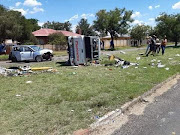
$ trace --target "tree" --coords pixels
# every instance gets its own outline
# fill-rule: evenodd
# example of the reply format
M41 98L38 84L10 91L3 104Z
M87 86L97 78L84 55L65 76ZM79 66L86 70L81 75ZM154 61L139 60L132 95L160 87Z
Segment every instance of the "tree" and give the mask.
M151 27L150 26L142 25L137 25L132 28L130 33L131 37L132 38L136 40L141 41L146 38L147 34L151 31ZM141 45L141 42L140 43Z
M28 19L26 20L30 23L28 24L32 26L31 27L32 32L40 29L41 28L38 24L38 20L36 19L30 18L32 19Z
M180 13L173 15L175 14L171 14L169 15L165 13L162 13L156 20L158 23L156 27L156 30L159 36L164 37L166 35L168 39L175 42L175 46L177 46L178 42L179 40L180 42Z
M0 37L0 41L4 41L6 39L10 39L20 41L22 43L26 42L27 40L28 42L31 41L33 38L33 41L35 41L33 37L32 36L32 31L39 29L38 23L37 25L38 20L34 19L26 19L20 12L6 9L3 5L0 5Z
M65 36L60 33L56 33L49 35L49 43L53 45L59 45L62 47L60 48L65 48L67 45L67 40Z
M111 35L111 49L114 49L114 37L117 33L122 35L128 33L128 29L130 28L130 22L134 21L133 20L131 17L132 13L132 11L127 11L124 7L123 9L115 8L114 10L110 10L108 13L106 10L101 10L98 12L96 14L97 19L94 22L94 26L95 30L96 30L102 34L100 35L104 35L108 33Z
M81 34L87 36L95 36L96 34L94 31L92 26L90 26L90 25L87 20L87 19L82 18L79 22L76 28L76 33ZM79 32L80 31L82 32Z
M71 31L71 28L72 24L68 21L64 23L56 22L52 21L54 22L50 22L48 20L45 24L44 23L42 27L45 28L47 28L57 30L62 30Z

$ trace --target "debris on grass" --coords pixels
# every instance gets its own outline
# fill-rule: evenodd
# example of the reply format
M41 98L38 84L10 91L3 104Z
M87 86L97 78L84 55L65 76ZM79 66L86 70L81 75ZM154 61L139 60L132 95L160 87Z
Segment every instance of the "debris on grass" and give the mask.
M29 68L33 71L41 71L54 69L51 67L35 67L33 68Z
M147 69L147 67L142 67L145 69Z
M123 51L119 51L121 52L120 53L125 54L127 53Z
M142 58L140 57L136 57L136 60L140 60Z
M180 55L180 54L176 54L175 56L179 57Z
M169 58L167 59L172 60L174 58Z
M26 81L27 85L28 84L32 83L32 81Z
M74 75L78 74L76 72L72 72L73 76Z
M125 65L121 67L123 68L121 69L125 69L130 67L126 65Z
M103 61L102 64L104 62L105 64L105 66L110 66L121 67L122 69L129 68L131 66L137 66L140 64L136 63L132 63L128 61L122 59L113 55L107 55L109 59L109 61L105 60L107 61Z
M49 72L53 72L51 73L57 72L57 70L52 68L53 67L42 67L32 68L29 66L22 66L18 67L12 67L6 68L0 67L0 75L5 76L25 76L29 75L33 73L38 73Z
M169 68L164 68L167 70L169 70Z
M161 63L158 63L157 67L160 68L166 67L164 66L166 65L162 65Z
M74 112L74 110L71 110L71 112Z
M17 94L16 97L21 97L21 95Z
M152 59L154 60L151 60L151 62L156 62L156 59Z
M91 112L92 112L92 109L89 109L86 111Z
M0 75L7 76L7 73L5 68L1 67L0 68Z

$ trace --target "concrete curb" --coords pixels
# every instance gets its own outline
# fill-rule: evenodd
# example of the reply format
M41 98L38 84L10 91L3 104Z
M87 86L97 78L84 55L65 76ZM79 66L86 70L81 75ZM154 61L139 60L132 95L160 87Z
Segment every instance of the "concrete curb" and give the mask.
M126 103L123 105L122 106L120 109L116 109L115 111L110 112L99 119L98 120L98 121L90 125L91 132L92 131L99 126L106 125L104 124L110 123L108 122L112 120L116 117L119 116L123 113L125 112L131 107L136 104L144 98L150 95L156 91L158 89L162 87L162 85L163 85L169 81L175 78L176 78L179 73L177 74L176 74L171 77L170 77L166 80L159 84L155 86L150 90L146 92L142 95L136 98L131 101Z

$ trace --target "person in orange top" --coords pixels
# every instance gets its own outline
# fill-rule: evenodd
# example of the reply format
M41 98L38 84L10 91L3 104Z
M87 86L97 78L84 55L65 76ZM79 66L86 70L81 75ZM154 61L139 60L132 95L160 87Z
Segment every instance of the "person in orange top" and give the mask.
M161 43L162 53L163 56L165 52L166 43L167 45L167 40L166 36L165 36Z

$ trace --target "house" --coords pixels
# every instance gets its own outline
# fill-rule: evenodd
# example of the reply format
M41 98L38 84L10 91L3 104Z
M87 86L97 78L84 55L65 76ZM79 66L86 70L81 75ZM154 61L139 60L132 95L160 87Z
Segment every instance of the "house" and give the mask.
M114 37L114 44L115 48L118 47L126 46L130 46L131 44L131 37L128 35L124 35L122 36ZM102 37L101 40L102 41L104 42L104 46L107 50L110 46L111 36L104 36L106 37Z
M65 36L67 37L72 36L80 36L80 34L77 34L69 31L61 30L56 30L44 28L41 29L33 32L32 33L37 39L40 45L48 44L48 36L51 34L57 33L61 33Z
M114 45L115 49L116 47L131 46L135 46L142 45L146 44L147 40L145 39L144 39L141 41L135 40L130 37L130 35L121 35L123 36L119 35L117 36L119 37L114 37ZM107 37L102 37L101 40L102 41L104 42L104 48L106 49L110 48L110 46L111 36L105 36Z

